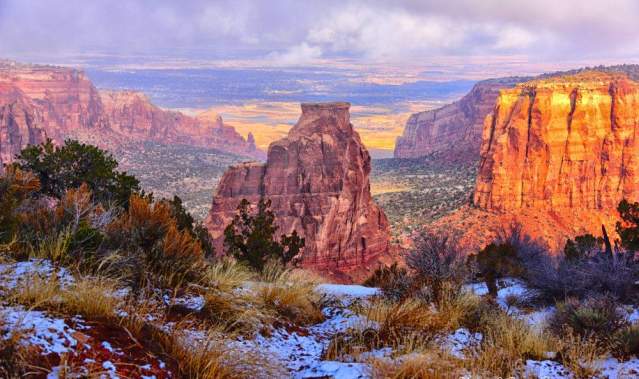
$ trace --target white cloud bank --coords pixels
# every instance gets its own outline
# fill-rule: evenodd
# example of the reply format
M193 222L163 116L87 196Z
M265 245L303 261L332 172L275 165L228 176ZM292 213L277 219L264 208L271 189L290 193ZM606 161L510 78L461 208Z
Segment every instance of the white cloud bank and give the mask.
M639 53L639 0L547 0L525 1L491 0L449 0L445 1L413 0L306 0L214 0L137 0L123 1L101 0L0 0L0 54L76 52L95 50L124 53L197 49L203 51L215 51L222 57L238 54L251 58L265 58L283 64L304 64L322 58L327 59L344 57L378 61L416 59L437 55L513 54L568 59L615 56L633 57Z

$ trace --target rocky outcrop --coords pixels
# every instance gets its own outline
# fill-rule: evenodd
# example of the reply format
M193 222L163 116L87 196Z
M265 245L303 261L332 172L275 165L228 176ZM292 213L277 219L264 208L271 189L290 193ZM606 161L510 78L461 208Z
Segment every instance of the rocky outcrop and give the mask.
M639 144L636 139L639 128L639 83L631 80L624 74L587 71L573 75L548 77L520 84L513 88L501 90L492 112L485 120L479 168L472 206L466 207L430 226L433 229L442 231L461 231L460 244L475 251L491 241L497 231L509 227L512 223L520 224L530 236L541 239L554 251L561 251L567 238L586 233L600 235L602 223L611 233L618 218L616 208L621 199L639 201Z
M44 119L41 112L24 93L17 88L8 83L0 83L0 171L2 171L2 162L10 162L15 155L19 153L22 147L28 144L36 144L46 141L46 133L44 127Z
M81 138L85 135L90 142L110 147L119 141L146 140L172 144L176 143L220 149L227 152L258 157L263 153L256 149L254 143L249 143L231 127L223 123L220 117L215 122L203 121L177 112L164 110L154 105L142 94L128 91L116 92L107 91L99 92L81 71L59 67L18 64L13 62L0 62L0 108L2 112L0 123L0 163L8 163L27 143L40 143L45 136L57 143L66 138Z
M639 145L636 135L639 129L639 83L629 80L624 74L609 74L594 72L585 72L577 75L529 82L501 91L493 113L486 119L481 150L481 160L473 203L482 208L509 211L525 208L574 209L614 209L621 199L639 200Z
M359 136L350 123L349 103L328 103L324 104L302 104L302 115L287 137L270 144L266 164L245 163L230 168L224 175L217 188L206 224L215 241L217 251L223 251L223 231L233 218L238 203L245 198L255 205L261 198L271 199L280 233L288 234L295 230L306 239L306 245L302 254L302 265L322 271L348 275L352 272L376 267L376 259L389 252L389 225L385 215L371 199L369 178L371 159Z
M415 158L436 153L442 153L448 157L471 162L478 160L484 119L492 110L501 89L510 88L517 83L525 80L525 78L513 77L507 78L486 80L476 84L470 92L460 100L437 109L413 114L407 122L402 136L397 138L394 154L395 158Z
M254 143L246 140L230 126L224 124L220 115L213 121L187 116L179 112L164 110L152 104L148 98L142 93L133 91L99 91L102 103L111 128L122 135L145 140L151 140L163 143L175 143L205 147L214 147L229 152L254 156L258 153Z

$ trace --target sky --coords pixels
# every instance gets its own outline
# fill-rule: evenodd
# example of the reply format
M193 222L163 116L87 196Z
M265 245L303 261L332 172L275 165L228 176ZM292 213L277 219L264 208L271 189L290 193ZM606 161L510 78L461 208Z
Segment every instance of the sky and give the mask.
M188 0L173 1L165 0L0 0L0 57L19 59L37 55L57 56L100 53L130 55L147 55L160 54L171 57L254 62L265 65L300 66L331 62L357 62L361 64L416 62L453 57L459 60L480 57L515 57L537 62L560 61L634 61L639 55L639 0L552 0L518 1L496 0L393 0L389 1L375 0L222 0L218 1Z

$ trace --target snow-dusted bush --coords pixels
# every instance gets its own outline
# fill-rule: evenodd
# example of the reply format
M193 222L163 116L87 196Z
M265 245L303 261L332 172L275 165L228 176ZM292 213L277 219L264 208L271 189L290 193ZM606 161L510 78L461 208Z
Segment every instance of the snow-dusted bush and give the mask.
M430 291L433 301L437 301L445 284L453 285L459 289L469 276L470 271L463 256L453 245L448 236L429 234L422 234L415 240L415 246L406 256L406 263L412 272L414 281L413 289L418 290L425 286Z
M574 298L570 298L563 302L558 303L555 311L549 320L549 326L552 331L559 335L566 335L569 333L575 333L581 336L593 336L602 341L609 341L613 334L619 329L628 324L620 310L617 302L611 295L599 295L581 301Z

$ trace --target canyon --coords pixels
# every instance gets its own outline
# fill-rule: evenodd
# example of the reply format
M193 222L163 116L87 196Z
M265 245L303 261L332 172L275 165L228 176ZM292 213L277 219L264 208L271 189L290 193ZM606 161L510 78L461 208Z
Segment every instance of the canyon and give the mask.
M472 204L436 222L432 227L438 229L454 229L462 231L461 243L475 249L490 241L490 234L513 223L519 223L531 237L540 238L554 250L562 248L566 238L585 233L601 235L601 224L611 232L618 217L616 208L621 199L639 201L639 148L636 137L639 126L639 84L622 73L594 71L584 71L579 73L532 80L500 91L492 112L486 117L483 130L478 173Z
M394 153L394 158L416 158L432 154L437 154L448 159L465 162L474 162L478 160L481 142L484 118L492 111L500 90L513 87L514 85L527 79L520 77L502 78L485 80L477 83L470 92L459 100L440 108L412 114L406 123L402 136L397 138Z
M258 158L263 158L263 152L256 148L254 142L246 140L230 126L224 124L219 116L213 121L185 115L179 112L164 110L152 104L147 97L140 93L129 91L99 91L82 71L63 67L31 65L2 61L0 65L0 164L10 163L17 152L29 143L39 143L49 137L57 144L67 138L76 138L107 148L125 141L152 141L168 144L181 144L218 149L222 151Z
M388 221L384 213L371 199L369 176L371 168L371 157L350 122L349 103L315 103L301 105L302 115L286 137L269 145L267 163L247 162L229 168L218 185L212 203L211 209L205 223L214 239L216 251L223 252L223 232L236 213L237 206L243 198L255 205L262 197L271 200L278 227L278 234L290 234L295 230L306 242L301 259L301 266L314 269L341 281L364 278L389 255L390 250Z

